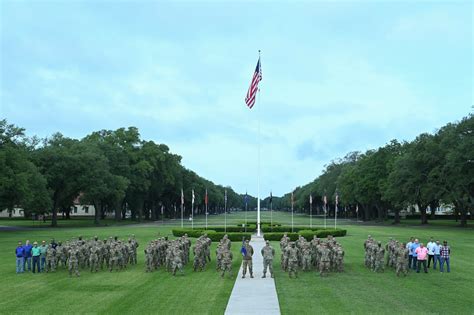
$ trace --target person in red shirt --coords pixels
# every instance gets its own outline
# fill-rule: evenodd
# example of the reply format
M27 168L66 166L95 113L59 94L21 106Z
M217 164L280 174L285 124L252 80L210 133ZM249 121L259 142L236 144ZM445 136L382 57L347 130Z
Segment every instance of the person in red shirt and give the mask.
M428 249L426 247L425 248L423 243L420 243L420 245L415 251L417 255L417 271L415 272L419 273L420 271L421 264L423 264L423 268L425 273L428 273L427 268L426 262L428 253Z

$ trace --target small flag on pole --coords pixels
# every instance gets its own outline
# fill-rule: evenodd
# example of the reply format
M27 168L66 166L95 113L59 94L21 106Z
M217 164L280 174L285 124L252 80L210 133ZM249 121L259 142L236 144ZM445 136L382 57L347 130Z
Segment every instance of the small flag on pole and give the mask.
M270 192L270 198L269 202L271 205L273 200L272 193L272 192Z
M255 71L253 75L252 80L245 99L245 102L250 109L254 106L258 89L258 85L259 83L262 79L262 72L260 60L260 57L259 57Z
M312 203L312 194L310 194L309 201L311 205Z
M294 194L292 190L291 199L291 204L293 208L294 202Z
M356 207L356 213L358 213L359 209L357 204Z
M227 190L225 190L225 194L224 199L225 203L227 203Z
M195 200L195 196L193 188L192 190L192 204L194 204Z
M246 206L248 203L248 196L247 191L244 197L244 201Z
M327 198L326 194L323 198L324 205L326 206L327 204Z
M208 205L208 195L207 190L206 188L205 195L205 199L204 202L205 200L205 205Z
M181 204L184 205L184 193L182 188L181 191Z

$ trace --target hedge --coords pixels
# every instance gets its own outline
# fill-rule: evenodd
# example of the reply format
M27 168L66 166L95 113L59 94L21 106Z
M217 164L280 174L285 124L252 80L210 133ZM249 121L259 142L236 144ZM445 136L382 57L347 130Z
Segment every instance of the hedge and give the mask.
M173 236L180 237L186 234L190 237L197 238L207 233L208 237L213 241L220 241L226 233L230 240L235 242L240 241L244 238L250 240L252 233L248 232L247 233L243 232L221 232L213 230L197 229L172 229Z
M272 228L269 226L263 226L262 228L262 232L291 232L292 230L291 226L275 226ZM307 227L299 226L294 226L293 228L293 232L298 232L301 230L310 230L315 231L324 230L324 228L318 227L311 228Z
M227 226L226 228L224 227L212 227L209 229L216 231L216 232L255 232L256 230L256 226L251 225L246 228L246 231L245 231L245 227L239 226Z
M302 230L298 232L288 233L287 234L291 241L296 241L299 235L303 236L306 240L310 241L315 235L319 238L325 238L329 235L336 237L341 237L347 235L347 230L341 229L329 229L311 230L305 229L307 230ZM269 232L264 234L265 240L276 241L280 241L284 234L284 232Z

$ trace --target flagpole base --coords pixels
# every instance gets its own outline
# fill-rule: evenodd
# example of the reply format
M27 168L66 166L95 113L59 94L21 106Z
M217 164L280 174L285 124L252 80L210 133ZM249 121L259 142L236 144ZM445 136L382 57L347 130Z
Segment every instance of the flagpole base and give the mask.
M261 235L260 223L258 223L257 228L257 236L260 237Z

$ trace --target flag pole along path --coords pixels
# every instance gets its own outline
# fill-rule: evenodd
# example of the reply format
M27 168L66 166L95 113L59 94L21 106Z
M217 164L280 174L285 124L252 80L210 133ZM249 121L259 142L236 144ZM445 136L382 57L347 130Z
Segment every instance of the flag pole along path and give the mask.
M245 100L246 105L252 110L258 95L259 103L257 116L258 122L258 149L257 182L257 236L261 236L260 206L260 90L258 86L259 83L262 79L261 56L261 52L259 49L259 56L256 68L253 75L247 94Z

